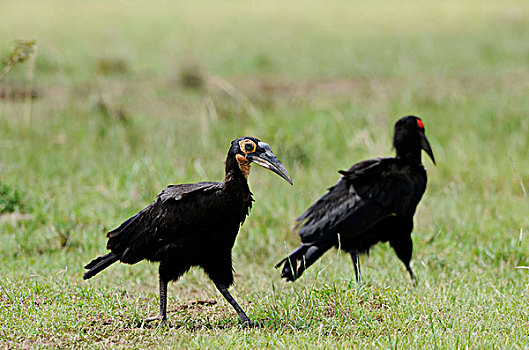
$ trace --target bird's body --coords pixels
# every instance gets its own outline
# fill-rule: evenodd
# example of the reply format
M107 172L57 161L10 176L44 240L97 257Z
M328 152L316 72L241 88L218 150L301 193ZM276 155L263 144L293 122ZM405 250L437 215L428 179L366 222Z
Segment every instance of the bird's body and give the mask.
M160 262L167 268L168 280L176 280L192 266L200 266L207 272L213 281L229 286L234 282L231 273L218 274L214 268L224 265L224 270L231 271L231 254L225 255L226 250L230 253L241 225L248 214L252 203L252 198L248 187L243 184L234 185L234 191L225 190L231 185L217 182L204 182L200 183L169 186L159 194L154 202L107 234L107 248L123 263L134 264L143 260L154 262Z
M371 247L380 242L389 242L405 265L411 276L415 279L409 263L411 259L413 246L411 238L413 227L413 218L416 208L426 189L427 175L420 159L422 121L415 117L407 117L398 122L405 120L404 131L396 127L394 145L397 150L397 158L376 158L357 163L345 171L339 171L342 175L336 185L330 188L326 194L310 207L297 220L298 231L302 244L277 266L283 265L282 276L289 281L297 279L307 268L333 246L350 253L353 260L356 276L359 281L358 254L368 252ZM434 158L428 144L427 152ZM416 133L411 132L405 128L412 128ZM400 140L403 133L409 135ZM414 140L415 134L419 137Z
M88 269L83 278L88 279L117 261L129 264L134 264L144 260L159 262L160 296L160 315L155 318L165 320L166 296L167 282L175 281L193 266L199 266L205 271L221 292L235 308L244 323L250 321L226 289L233 283L233 275L231 251L240 227L249 213L253 200L247 181L250 163L256 152L261 149L262 156L259 162L268 162L272 170L291 182L287 172L273 155L268 145L254 138L241 138L233 142L226 161L226 175L223 182L203 182L191 184L172 185L163 190L152 203L107 234L107 248L111 252L95 259L84 267ZM253 152L245 152L240 149L247 140L254 145Z

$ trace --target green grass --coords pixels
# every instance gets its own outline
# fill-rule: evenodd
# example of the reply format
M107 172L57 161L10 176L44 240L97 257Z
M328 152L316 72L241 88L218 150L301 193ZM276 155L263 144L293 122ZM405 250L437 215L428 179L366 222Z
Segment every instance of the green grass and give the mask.
M0 220L0 347L122 347L373 348L529 348L529 272L516 266L529 266L528 201L520 182L527 187L529 150L529 64L529 6L525 1L477 2L356 1L230 2L221 4L210 1L78 2L56 0L4 3L0 17L0 54L6 58L17 39L36 39L38 47L33 84L39 96L32 101L15 97L0 99L0 180L11 197L18 191L15 211L30 215L17 220ZM201 270L193 270L169 288L169 330L140 324L142 319L158 312L156 264L115 265L89 282L82 281L83 264L106 250L104 233L147 204L166 184L223 179L223 162L231 139L249 134L267 141L292 175L294 188L267 171L254 167L249 181L257 202L241 230L233 252L236 278L233 294L252 319L261 321L263 328L243 329L236 316ZM388 245L377 245L368 257L361 258L364 284L356 286L349 256L330 251L295 284L285 284L272 266L300 241L292 230L294 219L338 179L337 171L368 157L390 155L392 124L405 113L421 115L439 165L424 160L429 173L429 186L415 218L413 266L421 282L413 289L404 268ZM31 63L16 65L0 84L0 91L23 91L31 81ZM206 85L201 89L184 89L179 74L187 66L205 72ZM212 299L217 304L198 306L191 301Z

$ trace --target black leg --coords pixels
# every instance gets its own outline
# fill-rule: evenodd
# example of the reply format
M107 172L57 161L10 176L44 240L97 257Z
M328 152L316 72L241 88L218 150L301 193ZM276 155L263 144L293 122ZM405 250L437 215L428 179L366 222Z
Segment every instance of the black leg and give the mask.
M159 280L159 289L160 309L159 313L157 316L151 317L146 319L145 322L149 322L157 320L159 320L165 323L167 319L166 313L167 303L167 291L168 281L166 280L160 275Z
M160 316L162 321L166 321L167 317L166 313L167 305L167 290L168 282L160 277L159 286L160 309Z
M417 284L417 279L411 268L410 263L412 255L413 249L413 244L412 240L410 236L402 236L390 242L390 244L394 249L398 257L404 264L412 280L415 285Z
M417 286L418 282L418 281L412 270L410 265L408 264L407 263L406 268L407 270L410 275L411 278L414 285L415 286Z
M219 284L215 284L215 285L220 292L229 303L230 303L237 313L242 323L248 326L253 326L254 324L253 323L246 314L243 310L230 293L229 294L228 288L223 285Z
M360 269L358 252L354 251L351 251L350 254L352 259L354 270L356 282L359 283L357 284L361 283L361 273Z

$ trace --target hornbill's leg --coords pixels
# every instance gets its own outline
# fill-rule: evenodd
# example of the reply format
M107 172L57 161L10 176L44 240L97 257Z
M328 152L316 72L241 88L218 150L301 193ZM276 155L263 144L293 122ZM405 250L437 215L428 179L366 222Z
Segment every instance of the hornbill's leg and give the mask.
M167 318L166 314L167 302L167 290L168 282L164 277L163 279L162 274L160 274L159 277L159 289L160 309L159 314L156 316L150 317L146 319L145 318L145 322L151 322L157 320L159 320L163 322L166 322Z
M394 249L399 259L403 262L414 284L417 285L417 279L410 265L413 249L413 243L410 235L398 237L390 242L390 244Z
M358 252L356 251L351 251L350 253L352 260L354 268L355 278L357 283L361 283L361 273L360 269Z
M405 264L407 270L411 278L414 285L416 286L418 282L418 281L412 270L411 266L409 264Z
M248 326L253 326L253 323L246 314L240 306L229 292L227 287L221 284L215 283L216 288L217 288L227 301L230 303L237 313L242 323Z

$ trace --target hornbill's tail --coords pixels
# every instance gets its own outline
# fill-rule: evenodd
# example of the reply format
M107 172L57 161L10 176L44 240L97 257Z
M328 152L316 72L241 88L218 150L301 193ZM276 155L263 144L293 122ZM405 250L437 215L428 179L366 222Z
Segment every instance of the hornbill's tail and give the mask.
M310 266L329 249L332 247L332 244L319 242L300 246L290 253L290 255L275 265L276 269L283 265L283 268L281 273L281 277L286 279L287 282L292 282L299 278L306 269Z
M89 270L83 274L83 279L89 279L94 276L98 273L114 263L120 259L115 254L111 252L107 254L99 257L93 260L84 267Z

